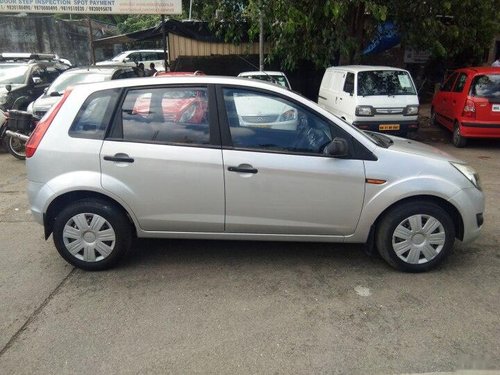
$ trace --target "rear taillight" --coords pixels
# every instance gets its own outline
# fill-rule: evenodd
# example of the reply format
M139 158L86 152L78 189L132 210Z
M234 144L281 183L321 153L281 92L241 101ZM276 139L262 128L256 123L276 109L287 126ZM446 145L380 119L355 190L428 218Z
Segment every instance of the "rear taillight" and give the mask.
M463 109L462 115L463 117L474 118L476 117L476 113L475 104L471 99L467 99L465 105Z
M72 88L65 91L60 101L48 111L44 117L39 121L31 135L26 144L25 150L26 154L26 158L32 157L46 132L60 109L67 98L71 94Z

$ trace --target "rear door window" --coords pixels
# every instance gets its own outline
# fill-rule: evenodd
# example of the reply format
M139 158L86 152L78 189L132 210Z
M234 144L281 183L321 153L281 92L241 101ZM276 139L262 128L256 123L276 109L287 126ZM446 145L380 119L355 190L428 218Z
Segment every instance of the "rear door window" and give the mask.
M464 73L460 73L460 75L457 80L454 88L453 91L459 93L463 91L465 84L467 80L467 75Z
M170 88L147 88L128 91L120 111L120 133L124 140L133 142L166 143L192 145L205 145L210 144L208 97L207 87L180 87Z

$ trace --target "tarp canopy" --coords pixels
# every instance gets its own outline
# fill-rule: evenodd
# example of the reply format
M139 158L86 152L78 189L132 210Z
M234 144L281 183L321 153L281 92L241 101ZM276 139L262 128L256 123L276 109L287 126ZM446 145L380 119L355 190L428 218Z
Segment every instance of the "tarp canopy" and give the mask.
M197 21L182 21L171 19L166 19L165 24L166 34L171 33L188 38L200 41L219 43L223 42L223 40L217 37L210 30L207 22ZM157 26L143 30L111 37L94 40L94 47L101 47L116 44L120 44L137 42L149 40L158 40L162 39L162 23L160 22Z

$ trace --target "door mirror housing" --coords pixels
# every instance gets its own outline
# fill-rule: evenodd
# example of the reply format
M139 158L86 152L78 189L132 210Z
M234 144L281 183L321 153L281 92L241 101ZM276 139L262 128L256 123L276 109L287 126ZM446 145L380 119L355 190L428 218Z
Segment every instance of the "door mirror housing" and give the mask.
M34 85L37 85L42 83L42 79L41 78L37 76L33 76L32 80L33 80Z
M12 86L11 84L7 84L6 86L5 84L5 88L7 92L10 92L12 90Z
M344 138L340 138L338 137L333 139L330 143L325 146L324 151L325 154L328 155L335 157L343 157L348 155L348 146L347 142Z

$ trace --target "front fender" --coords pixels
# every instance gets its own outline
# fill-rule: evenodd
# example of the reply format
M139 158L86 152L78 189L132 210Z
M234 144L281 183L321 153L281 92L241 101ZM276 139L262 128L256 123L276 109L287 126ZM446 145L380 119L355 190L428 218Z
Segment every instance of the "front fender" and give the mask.
M421 197L430 196L442 199L448 201L463 188L437 176L421 176L411 177L393 182L388 182L382 185L366 184L365 202L357 228L354 234L346 238L346 242L366 242L371 227L385 210L398 202L411 197Z

